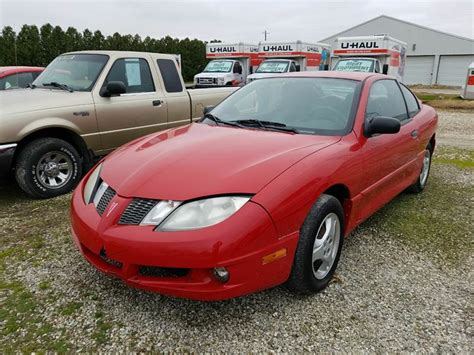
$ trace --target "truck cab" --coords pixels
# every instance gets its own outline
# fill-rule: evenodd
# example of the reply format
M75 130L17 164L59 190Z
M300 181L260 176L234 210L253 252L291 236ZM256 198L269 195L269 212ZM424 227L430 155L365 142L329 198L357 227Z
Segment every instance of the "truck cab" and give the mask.
M260 62L258 58L258 46L250 44L238 43L234 44L214 43L210 43L206 45L206 58L210 59L203 71L194 77L194 87L199 88L206 88L228 86L238 86L245 82L247 76L253 72Z
M280 59L277 58L273 59L267 59L262 62L256 70L254 74L249 75L247 78L247 82L250 82L254 80L270 76L276 73L283 73L300 71L300 65L295 60L291 59Z
M197 74L194 78L194 83L196 87L230 86L236 86L243 81L244 73L244 64L241 60L235 59L216 59L209 62L201 73Z
M387 74L395 77L399 80L403 82L405 64L406 60L407 44L386 34L367 36L342 37L336 38L336 47L334 50L333 55L336 60L333 70L338 71L371 72Z

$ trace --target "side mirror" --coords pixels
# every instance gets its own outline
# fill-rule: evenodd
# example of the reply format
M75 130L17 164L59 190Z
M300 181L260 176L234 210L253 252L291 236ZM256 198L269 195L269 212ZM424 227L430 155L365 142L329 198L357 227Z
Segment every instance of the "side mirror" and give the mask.
M298 64L299 65L295 65L297 73L298 72L301 70L301 66Z
M205 115L211 112L212 110L212 108L213 110L215 106L208 106L204 107L203 111L203 115Z
M384 64L383 67L382 73L386 75L388 74L389 66L388 64Z
M126 92L126 88L125 84L121 81L110 81L105 88L102 88L101 92L101 96L106 97L116 96L127 93Z
M365 134L368 138L376 134L394 134L399 132L401 127L400 121L394 118L390 117L377 116L369 120L365 125Z
M323 70L325 71L329 71L329 65L327 64L325 64Z

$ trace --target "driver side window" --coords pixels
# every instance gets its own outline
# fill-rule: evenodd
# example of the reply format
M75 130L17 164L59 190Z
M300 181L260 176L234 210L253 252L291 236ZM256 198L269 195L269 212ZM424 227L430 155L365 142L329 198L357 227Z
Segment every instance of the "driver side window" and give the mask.
M390 117L395 118L401 121L408 119L407 109L405 103L405 102L399 87L395 80L386 79L377 81L373 84L370 90L366 110L366 119L369 119L378 116Z

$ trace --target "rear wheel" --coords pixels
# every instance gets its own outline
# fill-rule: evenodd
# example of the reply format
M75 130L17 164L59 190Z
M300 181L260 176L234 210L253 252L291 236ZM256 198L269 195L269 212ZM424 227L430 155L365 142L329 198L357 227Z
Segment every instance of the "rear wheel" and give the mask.
M301 229L297 248L291 273L287 284L290 289L299 293L308 294L318 292L327 287L335 271L339 260L343 242L343 209L340 203L335 197L323 194L313 206L304 223Z
M425 150L423 160L422 167L420 173L417 180L414 184L410 186L408 190L411 192L415 193L419 193L423 191L427 183L429 175L431 165L432 155L432 150L431 145L428 145Z
M55 138L40 138L29 143L22 149L16 161L16 167L15 174L16 180L21 189L31 197L40 198L48 198L64 194L72 190L78 183L82 173L82 166L81 159L76 149L70 144L63 140Z

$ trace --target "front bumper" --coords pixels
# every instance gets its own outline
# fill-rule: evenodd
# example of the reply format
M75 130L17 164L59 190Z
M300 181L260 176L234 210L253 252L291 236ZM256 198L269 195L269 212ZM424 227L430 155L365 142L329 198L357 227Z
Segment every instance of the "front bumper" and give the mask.
M173 296L206 301L227 299L258 291L278 285L286 281L290 272L298 237L297 233L282 238L278 238L273 222L267 213L260 205L250 202L229 219L216 225L198 230L179 232L154 232L152 226L118 225L119 218L131 200L117 195L113 198L100 218L93 204L85 205L82 196L83 181L73 194L71 213L72 232L76 245L87 260L102 272L120 278L128 285ZM224 283L218 281L211 270L216 267L224 267L229 271L230 277L228 282ZM282 249L286 249L286 256L269 263L263 263L263 257ZM158 271L152 275L142 271L151 269Z
M17 147L17 143L12 143L10 144L4 144L0 145L0 176L5 176L9 174L12 168L12 164L15 151Z

